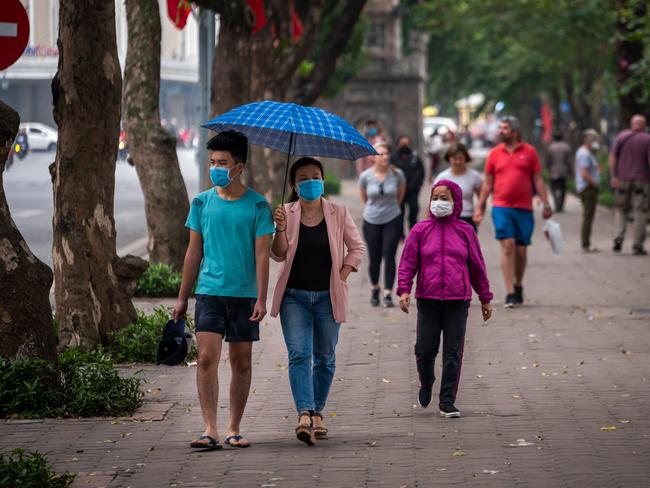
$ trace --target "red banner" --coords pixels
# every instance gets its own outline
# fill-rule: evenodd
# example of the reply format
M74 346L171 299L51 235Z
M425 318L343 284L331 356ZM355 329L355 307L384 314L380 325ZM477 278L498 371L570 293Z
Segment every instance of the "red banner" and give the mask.
M252 30L253 34L259 31L265 26L267 21L266 17L265 12L264 0L247 0L247 3L253 15L254 19L254 26Z
M167 8L168 16L172 22L178 29L182 30L185 26L187 22L187 19L191 11L191 5L190 1L186 0L167 0Z

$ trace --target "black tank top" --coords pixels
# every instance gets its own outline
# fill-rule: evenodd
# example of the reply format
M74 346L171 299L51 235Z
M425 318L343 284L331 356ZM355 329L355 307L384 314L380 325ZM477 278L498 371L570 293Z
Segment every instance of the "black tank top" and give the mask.
M287 286L289 288L312 291L322 291L329 290L332 262L326 223L324 217L319 224L313 227L300 224L298 244Z

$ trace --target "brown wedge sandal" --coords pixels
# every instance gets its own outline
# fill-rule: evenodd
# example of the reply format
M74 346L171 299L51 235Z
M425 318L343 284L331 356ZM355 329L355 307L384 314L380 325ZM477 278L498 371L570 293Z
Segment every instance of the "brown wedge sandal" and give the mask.
M309 446L314 446L314 441L312 429L311 415L309 411L304 411L299 413L299 425L295 428L296 436L299 440L305 443ZM309 417L309 423L302 423L301 420L304 416Z
M314 435L317 440L324 440L328 438L328 430L324 425L321 425L317 426L313 426L311 431L315 434ZM322 413L318 412L316 412L312 415L315 417L319 417L322 422L323 418Z

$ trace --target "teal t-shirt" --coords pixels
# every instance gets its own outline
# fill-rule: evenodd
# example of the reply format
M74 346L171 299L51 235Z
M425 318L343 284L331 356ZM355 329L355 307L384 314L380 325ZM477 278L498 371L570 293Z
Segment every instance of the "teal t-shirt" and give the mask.
M203 242L203 258L200 269L195 293L200 294L221 296L257 298L255 246L255 239L260 236L274 233L274 228L270 206L263 196L249 189L240 199L231 201L222 199L214 188L199 194L193 199L185 226L201 234Z

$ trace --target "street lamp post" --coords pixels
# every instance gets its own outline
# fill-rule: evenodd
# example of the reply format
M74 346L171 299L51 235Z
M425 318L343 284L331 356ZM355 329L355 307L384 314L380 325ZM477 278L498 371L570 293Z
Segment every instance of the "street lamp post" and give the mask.
M215 19L214 12L208 9L201 8L199 13L198 32L198 38L199 60L198 64L200 99L199 114L200 123L204 123L209 119L210 113L210 103L212 63L215 45ZM207 129L199 128L199 138L198 147L196 153L196 160L198 167L198 173L199 191L205 190L208 186L208 174L206 166L207 157L205 147L207 140Z

